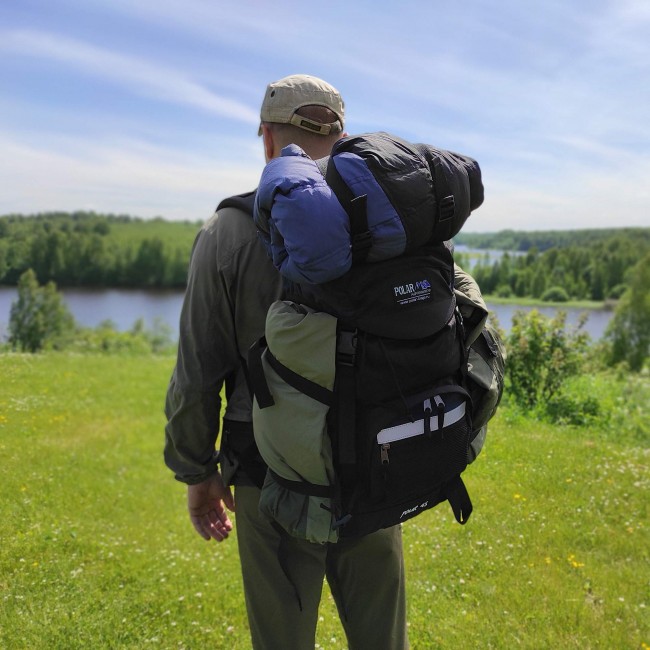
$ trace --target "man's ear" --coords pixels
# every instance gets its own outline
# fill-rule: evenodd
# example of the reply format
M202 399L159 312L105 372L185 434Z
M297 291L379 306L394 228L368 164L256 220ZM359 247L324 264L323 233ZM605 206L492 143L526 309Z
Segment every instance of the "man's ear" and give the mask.
M267 124L263 123L261 124L264 147L265 159L267 163L274 158L275 150L275 145L273 137L273 133L270 127Z

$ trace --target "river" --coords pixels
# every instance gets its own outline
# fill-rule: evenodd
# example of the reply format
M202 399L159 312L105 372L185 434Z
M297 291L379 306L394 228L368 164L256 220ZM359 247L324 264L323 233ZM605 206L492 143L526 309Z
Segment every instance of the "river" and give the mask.
M137 319L142 318L149 328L158 319L169 326L174 337L178 336L178 324L183 296L183 291L126 290L122 289L62 289L61 293L76 321L82 326L93 327L106 320L111 320L118 330L124 331L132 327ZM594 340L601 338L614 312L606 310L590 310L585 329ZM17 293L15 288L0 287L0 339L6 339L11 304L16 298ZM517 310L529 311L534 308L515 305L488 304L489 308L495 313L502 328L507 331L510 329L513 313ZM572 326L576 325L584 309L564 308L567 313L567 323ZM548 315L556 313L557 307L537 307L539 311Z

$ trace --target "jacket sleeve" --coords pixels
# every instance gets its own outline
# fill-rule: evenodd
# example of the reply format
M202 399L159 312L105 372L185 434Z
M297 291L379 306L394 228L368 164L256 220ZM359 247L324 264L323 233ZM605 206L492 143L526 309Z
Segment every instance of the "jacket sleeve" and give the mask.
M191 484L203 481L216 471L216 442L219 435L223 392L227 400L223 416L231 421L252 422L251 399L243 374L241 362L252 343L264 334L265 319L270 304L280 298L282 287L281 277L274 267L259 239L252 217L246 210L230 206L221 208L203 227L195 240L190 263L186 293L181 313L177 362L168 389L165 408L167 419L164 457L167 465L180 481Z
M165 443L164 456L166 464L180 481L191 484L203 481L217 470L215 447L220 425L221 393L224 383L238 368L240 361L234 327L233 311L230 303L228 285L217 258L216 216L200 230L195 241L190 262L186 292L181 313L177 362L170 381L164 410L168 420L165 430Z

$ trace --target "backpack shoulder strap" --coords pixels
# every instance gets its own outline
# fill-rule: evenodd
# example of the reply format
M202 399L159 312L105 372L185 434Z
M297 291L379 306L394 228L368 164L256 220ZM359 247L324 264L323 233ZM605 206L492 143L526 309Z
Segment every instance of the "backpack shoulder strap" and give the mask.
M239 209L252 217L255 199L257 190L253 190L239 195L235 195L222 200L217 207L217 211L227 207L233 207Z
M350 222L351 250L353 265L365 262L372 243L371 234L369 230L366 207L367 195L356 196L349 187L336 167L332 155L315 161L327 183L334 193L347 214Z

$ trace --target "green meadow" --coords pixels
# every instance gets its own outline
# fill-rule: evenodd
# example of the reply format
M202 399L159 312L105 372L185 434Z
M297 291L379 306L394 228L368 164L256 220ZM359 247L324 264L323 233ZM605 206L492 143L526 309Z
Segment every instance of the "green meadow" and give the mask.
M234 537L221 544L205 542L193 531L185 512L185 490L162 464L164 394L174 361L172 356L139 355L119 356L49 352L36 355L0 353L0 451L2 482L0 505L0 647L9 649L192 648L246 649L250 648ZM650 649L650 482L648 432L622 425L618 436L615 419L608 428L555 426L522 416L506 405L492 422L486 449L465 475L475 510L466 526L458 526L445 503L404 525L410 633L412 648ZM331 597L325 587L316 647L332 649L346 646ZM631 398L648 398L647 381L646 387ZM648 420L637 416L640 428Z

